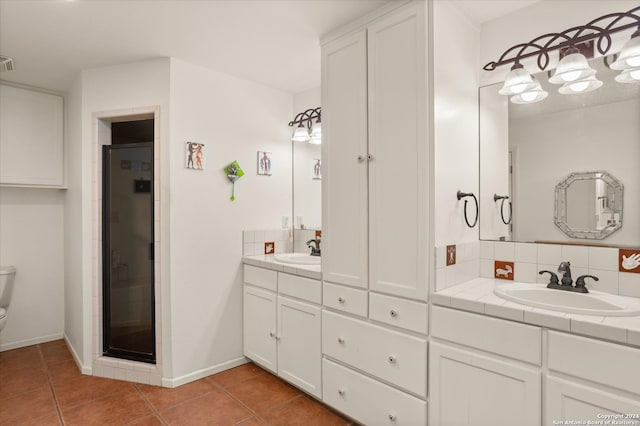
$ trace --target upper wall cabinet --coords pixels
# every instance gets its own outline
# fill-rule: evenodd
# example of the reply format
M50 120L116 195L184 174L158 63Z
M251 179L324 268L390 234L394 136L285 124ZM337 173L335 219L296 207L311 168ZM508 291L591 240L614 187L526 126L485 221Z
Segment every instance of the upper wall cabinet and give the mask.
M338 38L324 45L322 51L323 131L323 276L325 281L367 288L376 291L426 301L428 291L430 159L427 100L427 44L425 2L413 2L372 21L359 30Z
M0 186L64 187L64 101L63 96L46 92L0 84Z

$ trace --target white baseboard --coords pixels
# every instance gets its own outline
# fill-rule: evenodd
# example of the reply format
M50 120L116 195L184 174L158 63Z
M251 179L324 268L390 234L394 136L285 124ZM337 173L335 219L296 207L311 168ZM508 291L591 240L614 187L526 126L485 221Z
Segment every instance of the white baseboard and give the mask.
M162 378L162 387L174 388L214 374L251 362L244 356L239 358L235 359L213 366L203 369L195 371L186 375L174 378Z
M28 339L12 342L0 344L0 352L6 351L19 348L47 342L62 339L64 335L61 333L54 334Z
M65 342L72 355L73 358L81 373L85 375L92 375L92 370L91 366L84 366L81 361L75 349L71 344L68 338L65 333L64 338Z

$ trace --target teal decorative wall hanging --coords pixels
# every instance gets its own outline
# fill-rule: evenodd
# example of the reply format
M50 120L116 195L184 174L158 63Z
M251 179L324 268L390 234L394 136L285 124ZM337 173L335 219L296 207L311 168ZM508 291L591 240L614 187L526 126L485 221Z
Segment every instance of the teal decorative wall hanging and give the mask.
M228 178L232 183L232 194L230 198L231 201L235 201L235 183L238 179L244 175L244 171L241 168L237 161L234 161L228 165L223 169Z

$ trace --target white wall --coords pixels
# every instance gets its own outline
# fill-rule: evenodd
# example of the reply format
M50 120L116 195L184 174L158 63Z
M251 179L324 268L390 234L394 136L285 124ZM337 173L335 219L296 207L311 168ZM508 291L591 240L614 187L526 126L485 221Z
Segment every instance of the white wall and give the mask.
M457 190L478 194L478 92L479 62L478 53L479 49L480 29L455 7L454 3L442 0L436 0L434 4L434 57L433 61L434 73L434 106L435 164L435 245L440 246L454 242L458 243L478 241L478 226L472 229L468 228L464 220L463 209L464 201L458 201L456 197ZM468 214L471 222L475 214L473 200L469 199Z
M171 90L170 144L171 244L170 251L171 273L171 334L173 351L172 378L178 383L195 378L202 372L242 358L242 229L279 229L282 217L291 215L291 144L288 123L293 115L293 99L290 94L196 66L177 59L171 59ZM206 168L203 172L184 169L184 144L187 140L206 144ZM235 185L236 202L230 202L231 185L221 169L236 159L246 173ZM270 177L257 175L256 161L258 150L272 152L273 173Z
M294 159L294 222L297 216L301 217L305 228L321 229L321 190L322 180L312 179L312 165L314 159L321 159L321 145L314 145L307 143L302 143L298 142L293 144ZM315 108L321 105L321 88L319 86L294 95L293 100L293 112L292 119L297 114L311 108Z
M99 149L96 143L94 113L99 112L118 110L127 116L138 108L160 106L161 199L160 210L162 219L160 232L161 238L161 270L162 302L169 304L169 280L162 277L169 277L168 235L169 221L168 167L169 73L169 59L163 58L129 64L86 70L79 76L81 106L80 123L81 133L74 135L72 130L69 141L70 159L70 193L67 203L70 213L65 231L67 235L76 236L73 243L67 244L67 264L70 268L67 274L66 290L82 293L80 306L75 303L67 309L67 318L77 321L81 317L82 337L77 337L77 323L66 324L68 339L78 341L71 347L80 356L84 369L91 368L93 354L101 343L97 341L100 306L100 295L95 283L101 282L98 239L102 225L96 220L96 212L99 206L99 186L100 176L96 174ZM170 336L162 334L163 371L166 375L171 351ZM163 306L159 314L163 323L170 323L170 308ZM78 297L69 295L68 299Z
M84 311L91 306L83 307L83 294L90 290L83 287L83 271L85 262L83 260L83 218L82 169L83 165L82 156L83 151L82 126L82 80L79 74L67 95L67 184L68 188L65 192L64 237L64 333L66 339L78 358L79 362L83 363L85 334L84 329Z
M0 351L61 338L63 331L64 307L63 293L64 265L63 247L64 243L64 194L63 190L26 188L0 188L0 265L14 265L17 270L13 292L8 311L8 320L4 328L0 333Z
M570 238L554 225L555 186L572 172L607 171L623 183L624 187L623 227L601 242L613 245L637 245L640 239L640 170L637 166L640 158L640 100L636 99L622 102L612 103L585 108L531 116L510 122L509 137L510 146L517 148L519 160L515 165L518 194L522 194L517 201L518 209L514 217L515 235L518 241L550 240L559 241L583 241ZM576 122L592 124L590 126L576 125Z

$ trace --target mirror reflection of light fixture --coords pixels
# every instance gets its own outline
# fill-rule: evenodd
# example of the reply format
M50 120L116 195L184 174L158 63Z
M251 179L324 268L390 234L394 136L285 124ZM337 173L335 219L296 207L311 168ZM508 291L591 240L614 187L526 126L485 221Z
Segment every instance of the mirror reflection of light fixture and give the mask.
M603 85L603 82L597 79L594 74L587 77L569 82L564 84L558 91L562 94L573 94L586 93L597 89Z
M565 94L576 94L588 92L602 86L602 82L595 77L595 70L590 67L586 58L577 47L587 43L591 49L595 47L600 55L605 56L613 44L612 35L618 32L638 28L629 41L625 44L616 61L612 64L610 68L623 71L615 80L622 83L640 82L640 10L640 6L625 12L610 13L597 18L582 26L573 27L560 33L550 33L539 36L526 43L517 44L506 50L497 61L491 61L482 68L487 71L493 71L499 66L514 63L499 94L511 96L511 101L515 103L528 103L540 101L546 97L535 87L531 87L528 81L529 76L520 63L525 59L536 58L538 68L543 72L550 63L551 52L568 49L565 56L561 58L553 75L549 78L550 83L563 85L558 92Z
M312 144L321 144L321 107L309 109L305 111L297 114L294 119L288 125L292 127L297 124L292 135L292 141L297 142L308 142Z
M516 104L525 104L538 102L546 98L548 94L541 86L540 82L536 80L532 76L532 82L527 90L511 97L510 101Z

